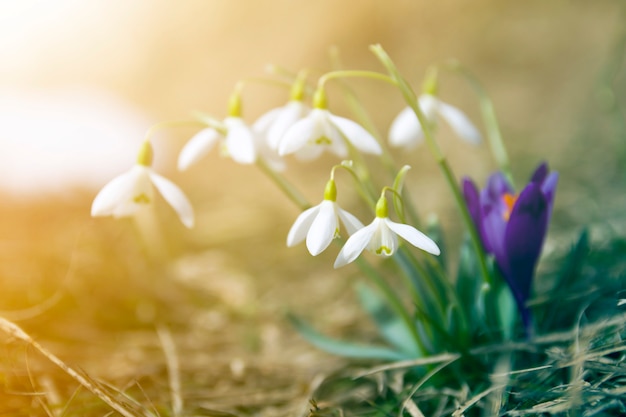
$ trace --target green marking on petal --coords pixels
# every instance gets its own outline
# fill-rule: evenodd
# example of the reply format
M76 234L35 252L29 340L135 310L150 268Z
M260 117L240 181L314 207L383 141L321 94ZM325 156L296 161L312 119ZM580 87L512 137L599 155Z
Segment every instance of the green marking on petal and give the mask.
M384 246L381 246L375 251L377 255L383 255L389 256L392 254L392 250L388 247Z
M151 201L149 197L144 193L141 193L133 198L133 201L138 204L149 204Z
M320 137L313 142L317 145L330 145L332 144L332 140L325 136L322 136Z

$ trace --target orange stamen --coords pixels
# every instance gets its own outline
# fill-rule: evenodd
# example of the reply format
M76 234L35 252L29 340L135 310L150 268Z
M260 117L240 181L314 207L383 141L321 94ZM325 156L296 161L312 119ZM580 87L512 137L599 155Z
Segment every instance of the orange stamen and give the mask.
M506 206L506 210L503 214L504 220L507 221L509 220L511 213L515 204L517 200L518 196L513 194L506 193L502 196L503 202L504 202Z

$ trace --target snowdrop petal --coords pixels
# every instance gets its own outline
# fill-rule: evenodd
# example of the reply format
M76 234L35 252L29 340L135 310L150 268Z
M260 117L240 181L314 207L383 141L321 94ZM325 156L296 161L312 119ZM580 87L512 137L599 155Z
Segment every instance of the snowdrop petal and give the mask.
M280 108L276 108L268 111L262 115L256 120L252 126L253 130L261 134L267 134L272 125L283 110L281 106Z
M116 177L106 184L97 195L92 203L91 212L91 216L105 216L112 215L116 207L120 205L124 200L131 199L140 171L132 169Z
M378 155L382 153L382 149L377 141L367 130L357 123L349 119L329 114L330 121L336 126L350 143L356 148L362 152Z
M439 101L439 105L438 109L441 116L450 126L459 137L473 144L479 144L482 140L481 134L464 113L457 108L448 104Z
M423 141L423 132L416 115L410 107L407 107L398 114L392 123L389 132L389 144L396 147L413 147Z
M194 135L183 148L178 159L178 169L182 171L187 169L187 168L201 159L208 154L219 137L219 133L214 128L205 128Z
M229 117L224 122L228 130L225 140L226 148L230 157L235 161L242 164L253 164L256 160L255 137L251 129L244 123L242 119L233 117Z
M389 219L385 219L385 222L389 229L416 247L434 255L440 255L440 249L433 240L415 228L409 225L394 222Z
M302 101L292 100L285 106L281 110L267 132L267 143L271 149L277 150L281 140L289 128L306 115L308 108Z
M297 122L287 130L279 143L278 150L279 155L283 156L297 151L305 146L317 129L315 129L315 121L310 116Z
M364 226L355 216L348 212L340 208L337 208L337 213L340 219L344 225L349 235L353 234L360 229L364 227Z
M311 255L316 256L327 248L337 234L339 225L337 222L337 216L335 210L334 202L325 199L319 206L319 211L312 223L306 238L306 245Z
M295 152L295 156L298 160L303 161L310 161L315 159L319 157L323 153L323 149L321 146L311 145L307 145Z
M363 251L367 247L378 227L377 217L371 224L362 228L353 234L346 242L337 257L334 264L334 268L339 268L355 260Z
M396 235L390 230L386 222L387 218L378 218L377 216L376 220L378 224L378 227L373 237L368 246L369 250L379 255L387 257L393 255L397 249L398 243Z
M419 105L426 118L430 123L436 123L437 114L439 111L439 107L442 103L437 97L431 94L421 94L418 100Z
M192 228L195 222L193 209L189 201L181 189L171 181L151 171L149 174L150 179L162 196L172 207L178 215L182 223L188 228Z
M287 246L291 247L301 242L305 239L310 228L320 208L319 205L310 208L304 211L299 215L289 231L287 238Z
M130 216L135 214L141 209L146 207L154 201L154 190L149 177L149 168L139 165L135 165L131 170L135 176L133 180L133 187L127 195L121 196L119 203L114 208L111 214L116 218Z

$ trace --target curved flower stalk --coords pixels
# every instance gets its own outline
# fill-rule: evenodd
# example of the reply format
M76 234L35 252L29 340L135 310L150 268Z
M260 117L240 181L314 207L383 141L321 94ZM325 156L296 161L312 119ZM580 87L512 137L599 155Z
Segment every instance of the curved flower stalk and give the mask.
M156 188L177 213L182 223L190 229L194 224L194 215L192 207L188 199L178 186L153 171L151 167L153 151L149 141L145 141L141 148L137 162L129 171L118 176L105 185L95 198L92 204L91 211L91 216L112 216L116 218L135 215L154 201Z
M416 247L434 255L440 255L440 250L436 243L423 233L409 225L391 221L388 216L388 211L387 200L385 196L381 196L376 205L376 216L373 222L354 233L346 242L335 261L334 267L338 268L354 261L366 248L370 251L382 256L388 257L394 254L398 247L398 235Z
M468 178L463 178L463 191L470 213L478 231L485 250L494 256L497 266L510 288L515 299L527 332L530 332L531 322L530 311L526 305L531 289L535 268L540 255L550 218L558 179L558 172L549 173L548 165L544 162L536 169L529 182L517 196L504 175L498 172L491 175L485 188L479 192L475 184Z
M355 216L340 208L336 202L336 186L335 181L331 178L327 183L324 195L324 200L319 204L306 210L300 214L291 228L288 234L287 241L287 246L292 247L306 239L306 245L311 255L316 256L325 250L330 244L332 240L339 237L339 225L340 221L343 223L348 233L352 234L364 226Z
M345 158L348 154L348 142L361 152L379 155L382 154L382 149L376 139L363 127L351 120L334 115L328 110L326 97L323 89L319 89L315 92L313 109L308 115L295 123L285 132L278 145L278 153L282 156L294 153L299 158L305 160L315 159L326 149L341 158Z
M479 144L483 138L478 130L464 113L457 108L442 101L433 94L425 93L418 97L419 106L428 121L433 128L437 125L439 117L445 120L455 133L462 139L473 144ZM401 147L414 147L424 140L424 134L420 124L414 112L410 107L406 107L396 117L391 124L389 132L389 142L392 146Z
M257 158L257 147L255 134L242 118L237 116L230 116L223 121L225 130L224 134L214 127L208 127L200 131L190 139L180 152L178 160L178 170L185 170L206 156L219 141L221 144L221 151L222 155L230 157L236 162L243 164L253 164Z

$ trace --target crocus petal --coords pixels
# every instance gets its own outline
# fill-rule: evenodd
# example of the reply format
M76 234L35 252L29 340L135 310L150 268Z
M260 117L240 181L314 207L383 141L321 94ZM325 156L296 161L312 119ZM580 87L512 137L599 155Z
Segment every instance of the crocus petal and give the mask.
M305 239L310 228L319 210L319 205L307 209L299 215L289 231L287 238L287 246L291 247L301 242Z
M548 204L548 211L549 215L548 222L550 219L551 213L555 194L559 176L558 172L551 172L545 180L541 185L541 189L544 194Z
M376 218L371 224L362 228L349 237L337 257L334 264L334 268L339 268L355 260L363 251L368 245L374 234L378 228L378 222L379 218Z
M201 159L208 154L219 137L219 133L214 128L205 128L194 135L182 149L178 159L178 170L185 170L190 166Z
M477 187L473 181L465 176L462 181L462 187L465 200L471 217L477 229L480 230L481 218L481 213L480 200L479 193Z
M504 207L504 203L502 199L504 194L512 194L514 193L513 189L504 175L500 172L496 172L489 177L485 188L481 194L481 203L483 204L487 203Z
M182 223L188 228L192 228L195 222L193 209L191 204L181 189L176 184L154 172L150 171L149 174L150 179L166 201L169 203L178 215Z
M305 116L308 111L308 107L301 101L297 100L292 100L285 106L281 110L267 132L267 140L269 147L277 151L280 141L288 129Z
M396 147L413 147L423 140L423 133L416 115L410 107L407 107L401 111L392 122L389 131L389 144Z
M311 225L306 238L306 245L311 255L315 256L322 252L329 246L336 234L339 226L337 222L337 216L335 210L335 203L325 199L319 206L319 210Z
M440 250L436 243L426 235L410 225L393 222L386 217L385 222L389 229L416 247L434 255L440 255Z
M482 138L480 133L465 114L455 107L440 101L438 107L439 113L443 119L447 122L456 134L462 139L473 144L478 144L481 142Z
M256 154L254 134L249 127L245 124L241 118L235 117L228 117L224 122L228 130L225 140L229 156L235 161L242 164L253 164L256 160Z
M349 119L329 114L330 121L337 127L348 141L356 148L362 152L378 155L382 153L382 149L377 141L367 130L357 123Z
M506 228L507 222L502 210L495 204L486 203L481 201L482 207L481 220L479 231L484 248L489 253L494 254L497 260L505 257L503 244L504 240L504 235Z
M105 216L112 215L114 210L123 200L131 198L134 188L138 173L136 170L131 170L116 177L106 184L97 195L92 203L91 212L91 216Z
M315 129L315 120L311 117L307 117L300 120L290 127L285 133L279 143L278 149L278 153L282 156L293 153L304 147L307 143L311 139Z
M340 219L344 225L349 235L351 235L360 229L364 227L364 226L355 216L348 212L336 206L337 213Z
M504 240L507 262L505 277L513 293L527 328L529 324L529 313L525 303L529 298L534 270L540 254L548 223L548 204L544 195L538 185L531 182L521 193L511 213Z
M545 179L548 174L549 169L547 163L543 162L536 168L531 177L530 182L533 182L539 185L541 185Z

